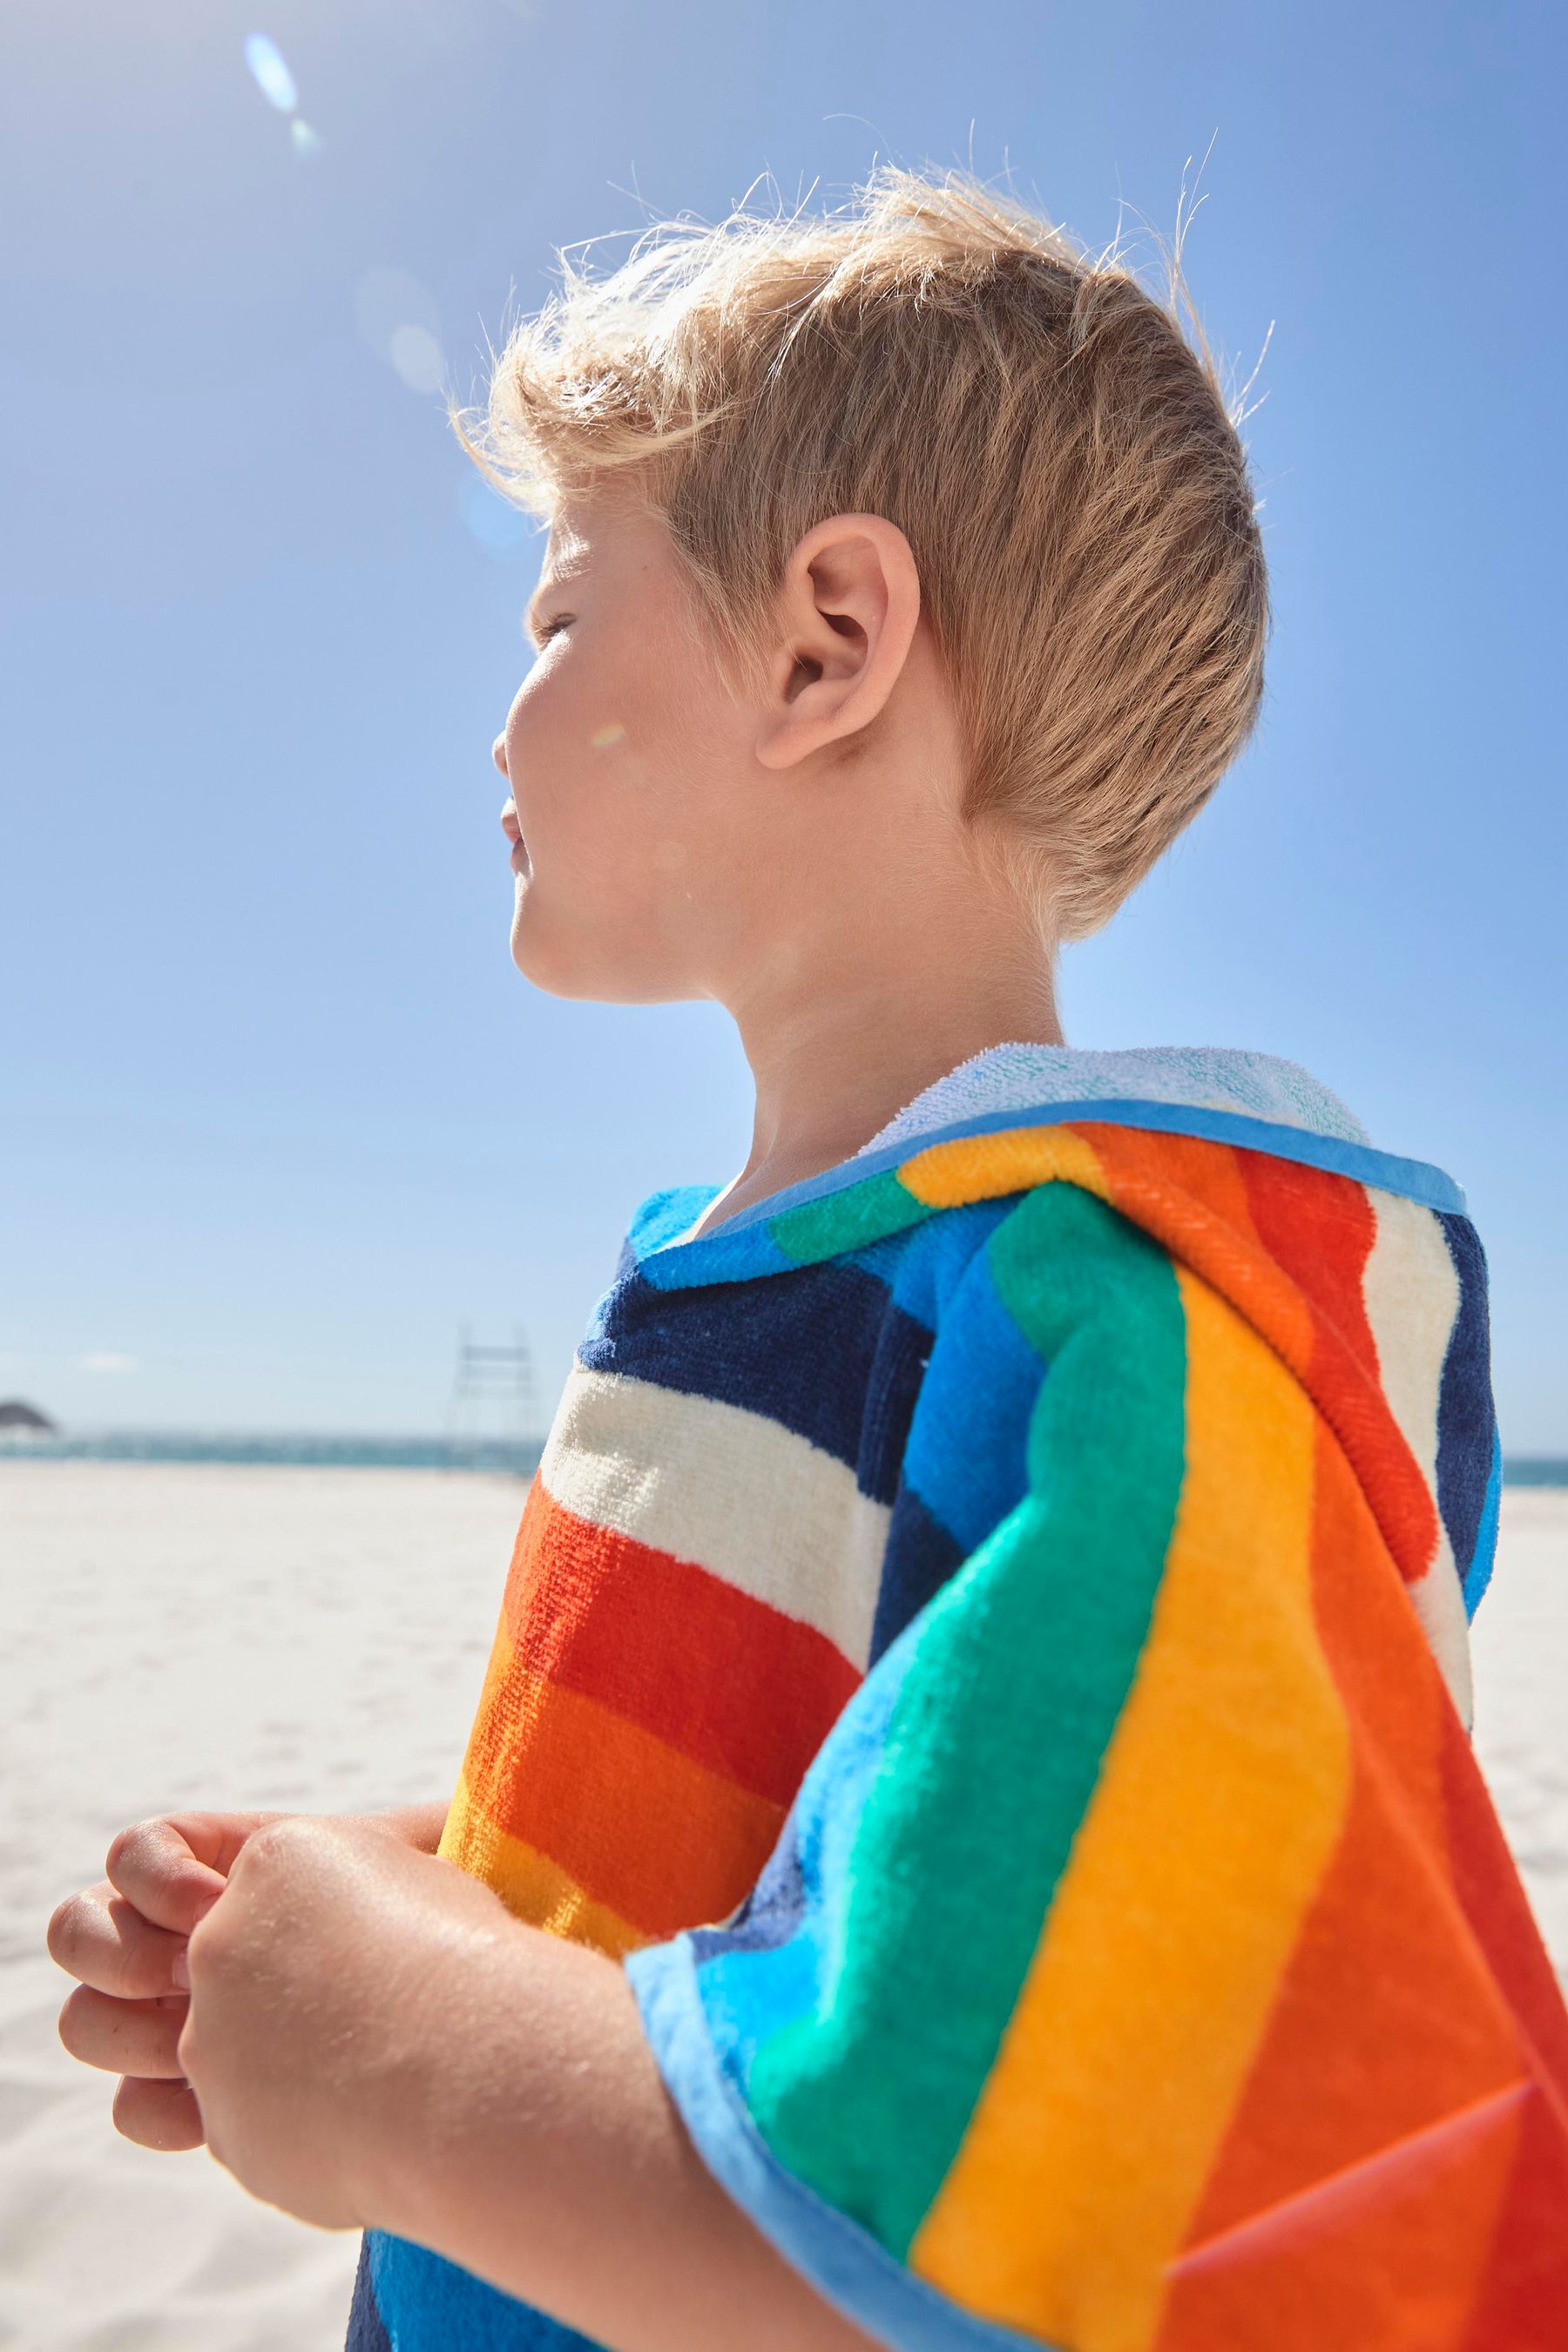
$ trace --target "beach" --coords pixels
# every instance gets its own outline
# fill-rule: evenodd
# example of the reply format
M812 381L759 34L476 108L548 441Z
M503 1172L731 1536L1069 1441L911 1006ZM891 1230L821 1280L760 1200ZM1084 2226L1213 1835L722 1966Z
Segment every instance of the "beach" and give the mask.
M24 2352L341 2352L358 2239L317 2231L251 2200L203 2151L163 2157L121 2140L109 2122L112 2078L78 2065L58 2045L55 2020L70 1984L42 1947L47 1916L60 1897L101 1876L107 1843L129 1821L178 1807L361 1811L448 1795L479 1694L524 1489L521 1478L438 1472L0 1460L0 1740L10 1802L0 1869L0 2345ZM1521 1488L1505 1494L1497 1574L1474 1626L1478 1749L1559 1973L1568 1975L1568 1491Z
M43 2352L342 2352L358 2237L312 2230L250 2199L202 2151L161 2156L121 2139L109 2120L113 2078L79 2065L58 2045L54 2020L71 1984L42 1948L47 1916L60 1897L101 1876L108 1841L127 1822L177 1807L353 1811L448 1795L477 1701L524 1489L518 1478L432 1472L0 1461L0 1738L11 1804L0 1883L0 2346Z

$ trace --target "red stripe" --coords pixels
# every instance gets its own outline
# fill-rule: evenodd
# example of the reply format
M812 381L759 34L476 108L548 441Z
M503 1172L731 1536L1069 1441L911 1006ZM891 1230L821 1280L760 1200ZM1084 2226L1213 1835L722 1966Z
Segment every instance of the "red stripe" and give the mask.
M1568 2154L1561 2124L1538 2094L1525 2109L1489 2264L1479 2284L1470 2326L1463 2340L1463 2352L1568 2352Z
M1568 2146L1568 2009L1468 1737L1451 1708L1444 1717L1441 1768L1448 1852L1457 1893L1471 1930L1514 2013L1518 2030ZM1564 2204L1562 2226L1568 2234L1568 2204Z
M1373 1379L1380 1377L1376 1349L1364 1307L1363 1276L1375 1235L1375 1217L1363 1186L1348 1179L1251 1152L1238 1153L1251 1217L1261 1241L1310 1301L1315 1318L1336 1332L1349 1355Z
M1362 1284L1377 1228L1372 1203L1358 1182L1257 1152L1243 1152L1246 1192L1262 1244L1289 1274L1311 1307L1311 1361L1306 1382L1367 1490L1402 1577L1425 1576L1436 1549L1436 1503L1386 1399Z
M529 1667L653 1733L668 1747L777 1804L787 1806L816 1752L862 1677L826 1637L696 1565L581 1518L560 1505L542 1486L529 1498L505 1607L509 1633Z
M1363 1276L1375 1235L1375 1213L1363 1187L1349 1179L1250 1152L1241 1154L1248 1198L1260 1240L1310 1304L1314 1345L1306 1381L1367 1488L1403 1575L1411 1580L1426 1573L1437 1546L1438 1528L1434 1496L1387 1401L1364 1303Z
M1106 1169L1115 1205L1220 1293L1271 1346L1305 1388L1341 1443L1373 1507L1384 1540L1407 1581L1423 1576L1436 1549L1437 1521L1434 1498L1384 1396L1364 1316L1347 1304L1348 1277L1371 1212L1363 1190L1347 1179L1234 1147L1186 1141L1183 1154L1165 1150L1171 1139L1086 1122L1073 1123ZM1245 1183L1247 1214L1239 1217L1229 1202L1238 1170ZM1312 1247L1292 1237L1294 1220L1316 1235Z

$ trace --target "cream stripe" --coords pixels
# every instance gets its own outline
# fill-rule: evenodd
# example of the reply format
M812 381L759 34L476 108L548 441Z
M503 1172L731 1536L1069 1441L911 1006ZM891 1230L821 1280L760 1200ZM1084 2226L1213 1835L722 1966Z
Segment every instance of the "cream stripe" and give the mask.
M1432 1212L1400 1196L1368 1189L1375 1223L1373 1242L1363 1276L1363 1304L1377 1353L1381 1382L1394 1416L1420 1469L1436 1510L1438 1412L1443 1367L1460 1302L1460 1282L1438 1221ZM1436 1549L1423 1576L1408 1588L1418 1619L1462 1718L1468 1726L1472 1713L1468 1617L1449 1538L1438 1517Z
M1159 2322L1165 2268L1179 2249L1266 2026L1279 1981L1341 1826L1350 1778L1347 1727L1315 1633L1309 1572L1314 1411L1268 1346L1203 1283L1177 1273L1187 1327L1187 1468L1149 1638L1026 1982L959 2154L910 2252L918 2273L985 2316L1083 2352L1144 2352Z
M867 1664L891 1511L858 1490L854 1469L765 1415L623 1375L575 1368L569 1377L540 1466L541 1481L555 1502L584 1519L690 1562L823 1633L857 1668Z

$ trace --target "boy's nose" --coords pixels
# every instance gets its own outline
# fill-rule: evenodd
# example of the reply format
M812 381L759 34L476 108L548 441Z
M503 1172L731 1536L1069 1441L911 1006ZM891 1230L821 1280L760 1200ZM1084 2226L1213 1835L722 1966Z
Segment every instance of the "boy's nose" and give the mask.
M505 733L497 736L492 748L492 758L499 772L510 781L505 754Z

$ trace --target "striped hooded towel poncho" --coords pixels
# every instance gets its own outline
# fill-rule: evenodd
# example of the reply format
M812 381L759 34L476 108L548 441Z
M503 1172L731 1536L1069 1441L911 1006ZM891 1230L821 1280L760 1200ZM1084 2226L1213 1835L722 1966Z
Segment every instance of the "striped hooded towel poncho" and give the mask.
M780 2252L874 2338L903 2352L1542 2352L1568 2346L1568 2015L1470 1749L1467 1627L1492 1561L1499 1484L1482 1254L1456 1186L1436 1169L1373 1150L1350 1114L1293 1066L1258 1056L1005 1045L951 1071L852 1160L689 1238L718 1186L682 1186L643 1202L577 1355L525 1505L485 1683L440 1849L536 1925L623 1958L661 2074L703 2159ZM504 2352L586 2340L429 2251L374 2231L365 2236L348 2341L359 2352Z

